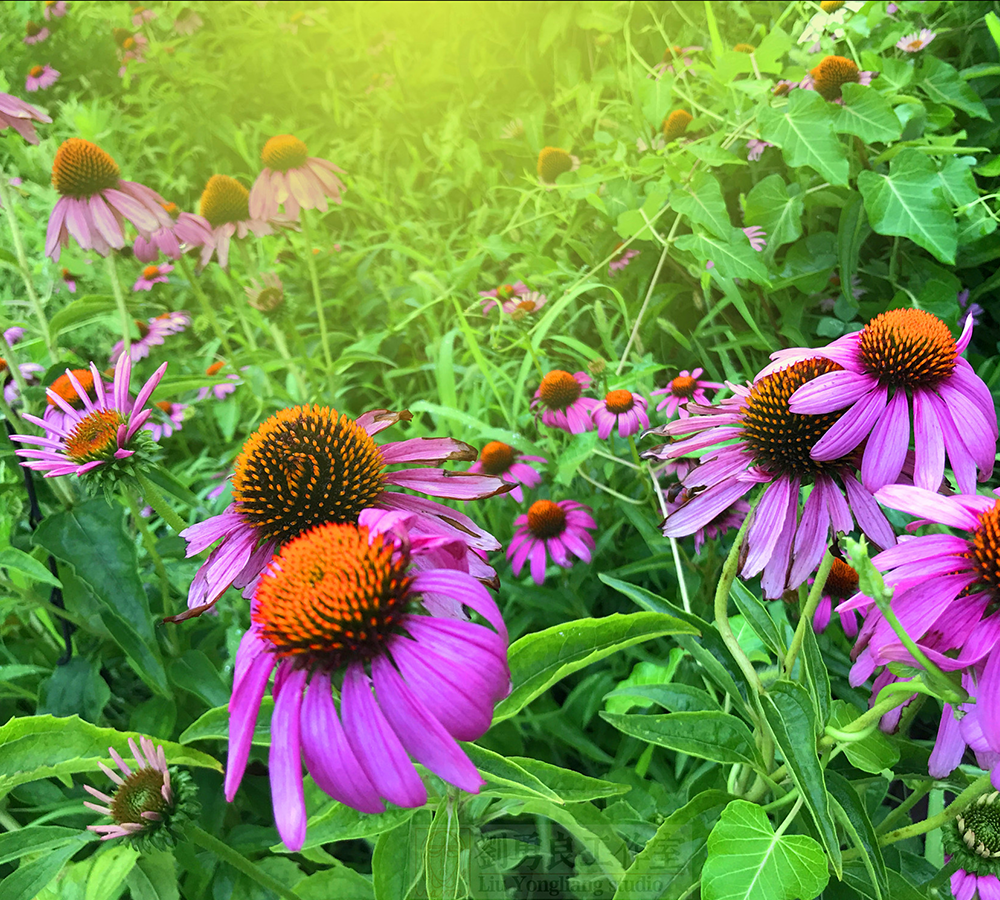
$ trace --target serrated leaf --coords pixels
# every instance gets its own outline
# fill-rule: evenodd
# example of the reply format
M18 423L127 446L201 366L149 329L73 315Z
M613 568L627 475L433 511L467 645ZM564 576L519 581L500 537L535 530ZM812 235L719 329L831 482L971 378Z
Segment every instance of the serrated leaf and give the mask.
M141 735L93 725L74 716L63 718L48 716L14 717L0 728L0 797L18 785L45 778L97 771L99 762L111 763L108 753L109 745L124 756L129 756L128 737L138 742ZM222 766L211 756L175 743L154 738L158 744L162 744L170 764L196 766L222 771Z
M494 715L494 724L513 715L561 679L605 657L635 644L668 635L697 633L693 627L670 615L643 612L624 615L618 614L599 619L580 619L524 636L511 646L508 654L513 686L511 694L497 706Z
M726 241L701 233L683 235L675 240L675 246L680 250L691 252L695 259L701 263L712 261L720 274L728 278L744 278L765 286L769 284L767 270L760 258L760 254L752 249L746 236L739 228L732 228Z
M762 108L758 114L762 139L781 148L786 164L794 168L807 165L833 185L844 185L848 184L849 166L846 151L833 128L833 114L828 103L815 91L795 90L790 93L788 104L785 108Z
M894 141L899 139L902 133L902 125L887 101L879 91L870 86L849 83L842 86L843 106L838 106L834 122L834 131L856 135L865 143Z
M762 765L753 736L745 724L735 716L724 712L703 711L670 713L663 715L618 715L602 712L601 717L622 732L644 741L701 758L721 763L744 763L757 767Z
M708 858L702 873L701 897L705 900L794 900L817 897L829 881L826 856L818 842L805 835L776 835L766 814L759 806L742 800L735 800L728 805L708 839Z
M746 198L744 219L747 226L759 226L767 232L767 250L772 256L774 250L783 245L797 240L802 235L802 219L804 212L804 203L802 194L789 194L789 189L781 175L774 173L761 180L751 189Z
M870 224L876 232L885 235L907 237L931 253L941 262L954 264L957 247L957 227L934 164L926 156L912 149L905 149L891 160L888 176L865 170L858 174L858 187L863 197Z
M954 67L933 55L925 55L918 74L918 85L932 100L960 109L970 115L990 121L989 112L977 94L962 78Z

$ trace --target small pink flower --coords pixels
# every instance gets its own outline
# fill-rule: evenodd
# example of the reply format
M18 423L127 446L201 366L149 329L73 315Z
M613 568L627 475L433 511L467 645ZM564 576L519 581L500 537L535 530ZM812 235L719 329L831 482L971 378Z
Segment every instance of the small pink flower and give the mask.
M44 0L44 4L43 15L46 20L53 18L60 18L66 15L68 7L66 0Z
M176 33L183 36L187 36L194 33L202 27L204 23L200 16L191 9L184 9L178 15L174 22L174 29Z
M225 375L225 380L220 383L204 387L199 390L198 398L199 402L207 399L209 395L214 395L217 400L222 400L229 394L234 392L239 381L238 375L233 374ZM223 359L214 363L207 368L205 374L210 377L215 377L226 364Z
M161 401L153 405L163 414L162 418L150 419L144 427L149 431L154 441L160 442L164 437L170 437L173 433L182 429L185 416L185 412L189 405L167 401Z
M531 293L530 289L523 281L518 281L513 284L505 283L491 290L478 292L481 300L483 315L487 314L493 307L510 302L515 302L521 297Z
M287 216L293 219L297 217L299 209L319 209L322 213L328 210L327 197L339 206L345 186L337 175L345 172L329 161L316 157L310 157L305 143L292 135L284 134L269 138L260 154L265 167L255 181L249 196L250 216L255 219L270 219L277 216L282 205Z
M73 275L67 268L62 268L60 274L62 285L70 294L75 293L77 288L76 280L77 276Z
M152 21L157 18L158 13L142 6L138 6L133 9L133 13L131 21L134 27L139 28L144 24Z
M612 277L617 273L623 270L630 264L631 260L640 255L640 250L631 248L623 249L624 243L620 241L615 248L614 254L609 264L609 273Z
M148 356L152 347L164 344L166 337L183 332L191 323L190 314L183 312L167 312L145 321L136 320L136 325L140 334L140 339L131 343L130 353L133 362ZM123 342L119 341L114 346L110 360L113 364L117 362L124 348Z
M764 250L766 246L766 233L760 226L751 226L742 229L748 238L751 246L755 251L760 252Z
M593 426L591 414L600 404L599 400L582 397L582 391L590 386L591 378L587 373L580 371L573 374L557 369L549 372L544 376L531 404L531 409L540 408L542 412L542 423L548 426L559 428L573 434L579 434L591 430Z
M774 146L773 144L759 139L750 139L747 143L747 157L748 161L756 161L760 159L766 149Z
M50 36L50 32L47 27L39 25L32 21L27 21L25 28L25 36L22 42L29 45L42 42Z
M526 513L515 519L515 532L506 552L515 576L519 577L525 563L530 561L530 573L535 583L541 585L544 581L548 557L562 568L572 567L572 555L589 564L595 543L589 532L597 527L589 507L572 500L553 502L549 500L537 500Z
M687 402L692 401L700 405L708 405L709 400L704 391L708 390L717 391L725 388L724 384L700 379L704 370L700 367L691 371L683 370L663 388L652 391L652 395L665 397L656 406L657 413L666 409L666 416L669 420L676 413L682 418L686 418L689 414L686 408Z
M840 558L835 558L824 587L823 593L814 615L813 626L815 632L822 633L830 623L833 608L857 594L859 579L857 573L852 567ZM858 618L856 612L847 610L838 614L845 634L852 639L858 635ZM812 584L814 579L810 578L808 582Z
M26 79L25 91L29 92L33 92L50 87L59 79L60 73L47 64L32 67Z
M650 426L647 410L648 402L644 397L626 390L611 390L606 396L593 410L592 415L600 439L605 440L609 438L616 425L620 438L627 438Z
M25 102L11 95L4 93L0 93L0 131L12 126L26 141L37 146L39 141L32 121L49 124L53 120L39 110Z
M160 283L165 283L168 281L167 274L173 270L173 266L169 264L162 264L160 265L149 265L145 267L142 273L133 286L133 291L150 291L155 284Z
M510 496L518 502L523 502L524 496L521 485L530 489L536 488L541 481L541 476L535 468L526 463L532 462L547 465L547 459L519 453L511 446L499 441L492 441L483 447L478 460L467 470L471 473L477 473L498 476L506 483L516 485L510 492Z
M925 28L918 33L914 33L906 36L900 39L895 46L899 49L905 52L912 53L917 52L923 49L936 37L936 33L929 29Z

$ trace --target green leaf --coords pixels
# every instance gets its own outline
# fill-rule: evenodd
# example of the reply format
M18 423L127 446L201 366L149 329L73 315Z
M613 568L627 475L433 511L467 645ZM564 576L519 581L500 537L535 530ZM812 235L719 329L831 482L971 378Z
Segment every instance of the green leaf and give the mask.
M99 295L85 295L75 300L53 315L49 321L50 330L53 336L57 336L68 327L104 315L112 316L116 314L116 304L113 296Z
M761 254L753 250L746 235L739 228L731 228L728 239L725 241L700 233L684 235L675 240L676 249L690 252L700 264L711 260L721 275L731 278L744 278L765 286L769 284L767 270L760 258Z
M57 665L52 673L39 687L39 702L37 713L63 717L78 713L88 721L97 722L111 696L111 689L100 673L99 663L76 656L64 665Z
M935 102L946 104L959 109L967 114L990 121L989 112L977 94L962 78L954 67L933 55L925 55L918 74L918 86Z
M774 250L783 245L797 240L802 235L802 220L804 212L804 202L801 193L790 194L788 186L781 175L775 173L763 179L754 186L746 197L744 220L747 226L759 226L767 232L767 252L772 255Z
M849 166L846 151L834 130L831 106L815 91L798 90L790 92L788 105L783 108L762 108L758 114L762 139L781 148L786 164L794 168L808 166L833 185L844 185L848 184Z
M521 757L510 757L510 762L518 766L531 777L543 784L556 795L558 802L575 803L617 796L628 792L628 785L587 776L573 770L554 765L541 760Z
M170 676L173 683L203 700L210 707L219 708L227 705L230 692L220 676L217 668L201 650L189 649L170 663Z
M132 870L139 856L139 852L131 846L119 843L105 845L104 849L96 857L87 880L85 895L85 900L106 900L120 896L125 880Z
M861 247L871 231L864 208L863 198L855 195L848 204L843 207L840 214L837 234L839 270L841 282L841 295L850 306L856 308L858 303L853 294L853 280L857 270Z
M18 785L50 777L64 777L77 773L98 771L100 762L111 764L107 747L113 747L124 756L131 755L127 741L130 736L137 742L142 735L108 728L100 728L76 717L31 716L13 718L0 728L0 797ZM209 768L221 772L223 767L211 756L175 743L155 738L157 745L162 744L169 764Z
M412 812L403 823L387 831L381 830L372 833L379 834L372 857L372 866L374 895L380 900L405 900L410 893L423 879L424 847L430 822L430 813L422 809L415 816Z
M793 43L791 37L780 28L770 28L757 48L754 55L759 71L781 76L783 69L782 59L791 48Z
M91 590L101 605L101 619L111 636L125 652L137 674L154 691L167 696L169 690L153 627L148 601L139 575L136 548L123 530L121 509L110 506L104 499L95 499L61 512L46 516L33 535L34 543L43 547L59 560L71 566L76 574Z
M198 740L228 740L228 728L229 716L228 705L223 705L209 710L203 714L183 732L178 739L180 744L188 744ZM274 704L273 697L265 696L262 700L260 711L258 715L252 740L253 746L270 746L270 722Z
M463 744L463 749L486 781L483 792L497 796L530 799L540 798L559 803L564 802L557 793L548 787L538 778L510 759L485 748L472 744Z
M817 712L820 728L824 727L829 718L831 699L831 685L828 670L815 634L811 627L807 627L804 631L801 659L806 683L814 708Z
M445 798L438 807L428 831L424 848L424 869L428 896L445 900L456 900L459 894L460 844L459 815L451 798Z
M900 760L900 752L895 742L877 728L860 741L852 741L845 744L844 751L849 762L856 768L868 773L877 774L893 769ZM858 714L856 710L843 700L834 700L829 723L836 728L842 729L856 718Z
M718 238L727 238L731 233L733 228L718 180L709 174L698 172L688 188L676 190L670 197L670 205L678 214L686 216L691 223L702 225Z
M0 882L0 896L5 900L32 900L57 876L71 856L75 853L86 843L96 838L89 832L78 833L76 840L50 852L45 853L29 863L22 865Z
M559 824L574 836L593 857L600 871L606 874L616 886L624 876L624 866L630 855L626 844L618 835L608 817L591 803L580 803L567 806L560 806L544 801L533 801L524 805L523 814L533 814L546 816Z
M817 897L829 881L826 856L818 842L805 835L776 835L764 811L757 805L741 800L735 800L728 805L708 839L708 859L702 871L701 900L794 900Z
M650 701L672 712L709 711L719 711L720 705L707 691L682 683L639 685L619 688L606 695L607 711L613 714L625 714L639 702L644 703ZM625 701L612 704L612 700Z
M128 875L127 884L132 895L132 900L179 900L178 882L175 861L172 851L154 851L144 853ZM343 900L353 900L353 898L343 898Z
M374 900L373 883L365 876L334 859L334 865L304 878L296 883L293 889L301 900L368 900Z
M308 850L330 842L371 838L394 830L414 816L419 810L392 807L380 814L364 814L338 803L334 802L308 821L306 841L303 849ZM291 853L282 842L270 847L271 853ZM422 842L419 850L422 854Z
M59 826L28 826L21 829L0 834L0 864L9 863L27 854L44 853L57 849L71 843L79 844L81 833L79 829Z
M13 547L7 547L0 551L0 567L19 572L38 582L44 583L58 588L62 587L61 581L52 574L47 566L23 551Z
M753 630L768 648L779 658L784 656L785 650L784 642L763 601L752 593L740 579L735 579L730 590L730 597Z
M511 694L497 706L493 720L494 724L515 714L561 679L607 656L638 643L669 635L697 633L693 627L675 617L659 613L640 612L626 615L616 614L600 619L580 619L524 636L511 646L508 654L513 686Z
M870 86L849 83L842 86L843 106L838 106L834 120L835 132L856 135L866 143L895 141L899 139L902 133L902 125L888 102L878 90Z
M612 900L677 900L688 895L694 885L698 883L707 855L708 838L722 811L733 798L721 791L709 790L697 796L666 819L629 867Z
M907 237L931 253L941 262L954 264L957 247L957 228L933 162L924 155L912 149L905 149L892 159L888 176L865 170L859 173L858 184L872 228L879 234Z
M762 765L753 736L745 724L735 716L721 711L672 712L664 715L618 715L601 712L601 717L622 732L641 740L701 758L721 763L745 763L755 767Z
M995 12L989 11L984 18L992 38L998 49L1000 49L1000 19Z
M816 745L819 728L810 694L802 685L787 681L777 681L761 698L762 709L790 773L814 820L824 846L835 871L840 874L842 866L838 835L830 809L823 768L819 759Z
M826 776L833 811L858 851L867 869L878 900L888 895L888 881L883 857L876 833L865 807L850 782L837 772L828 769Z

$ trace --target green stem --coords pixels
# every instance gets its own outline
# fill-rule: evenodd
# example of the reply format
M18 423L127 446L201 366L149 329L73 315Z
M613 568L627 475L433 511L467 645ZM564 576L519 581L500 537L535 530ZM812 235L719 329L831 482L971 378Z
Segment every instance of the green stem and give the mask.
M664 245L662 252L648 288L646 295L638 313L637 317L616 371L616 375L620 375L624 367L630 351L637 337L639 328L650 301L661 271L666 260L670 245L669 236ZM679 215L675 220L675 224L680 218Z
M128 311L124 295L117 272L114 251L110 251L106 259L106 264L111 282L112 290L120 316L124 349L122 354L129 355L132 341L131 334L132 319Z
M283 333L276 323L268 321L268 323L276 347L288 366L298 387L299 393L299 402L303 403L307 401L309 394L301 371L288 350L287 344Z
M227 363L235 367L233 348L221 326L215 312L214 308L198 283L194 274L185 256L183 254L179 260L180 266L202 308L203 312L206 316L216 337L225 351Z
M907 815L914 806L934 788L935 780L928 780L915 787L909 796L887 815L883 821L876 828L876 832L883 833L890 829L894 821Z
M25 290L39 326L50 360L53 365L58 360L58 354L41 301L35 289L23 241L15 214L12 194L9 188L6 175L0 174L0 199L6 215L14 247L20 273L25 286Z
M228 845L191 822L185 828L185 833L189 840L215 854L219 859L228 864L267 890L271 891L288 900L303 900L298 894L277 881L248 859Z
M737 574L740 550L746 533L752 519L757 500L751 504L751 509L745 518L734 540L732 547L724 565L715 596L714 604L715 624L721 637L750 683L758 693L762 693L764 689L756 670L740 646L730 625L728 617L728 607L730 590Z
M790 676L797 656L804 640L806 628L811 628L814 615L822 596L823 591L833 564L834 558L831 553L827 550L818 570L804 607L800 613L800 618L790 646L787 653L784 666L785 674Z
M877 702L868 710L860 716L837 731L851 735L864 731L872 725L876 723L887 713L906 702L912 692L911 688L908 692L894 692L884 699ZM837 738L830 734L821 739L819 745L821 749L827 749L837 743Z
M173 529L179 533L189 526L180 517L170 506L158 488L142 472L136 471L135 476L144 499L163 520Z
M313 242L311 227L309 223L309 212L303 209L300 216L303 235L306 244L305 251L307 264L310 274L317 317L319 325L321 341L328 377L332 377L333 363L329 343L317 268L312 246Z
M986 773L974 782L940 813L925 820L887 833L879 838L879 845L884 846L931 831L946 824L956 817L977 798L991 788L990 775Z
M125 488L123 494L137 529L140 533L145 548L151 559L160 582L164 618L171 616L170 601L170 590L169 579L164 564L155 547L155 539L141 513L140 509L132 490Z

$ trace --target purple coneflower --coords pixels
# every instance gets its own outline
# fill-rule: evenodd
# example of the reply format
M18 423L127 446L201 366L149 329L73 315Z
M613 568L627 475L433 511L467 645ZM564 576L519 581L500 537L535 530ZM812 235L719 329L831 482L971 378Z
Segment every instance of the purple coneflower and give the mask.
M223 382L201 388L198 395L198 401L205 401L210 395L221 401L229 394L234 393L240 378L235 374L228 374ZM205 374L210 377L215 377L226 364L226 360L219 360L207 367Z
M824 58L798 86L803 89L815 90L826 100L842 103L842 88L844 84L851 83L870 85L877 72L863 71L851 60L840 56L831 55Z
M750 510L749 504L741 499L736 501L699 529L693 533L695 554L699 554L707 540L717 540L730 530L739 530ZM667 517L683 506L690 498L690 493L682 489L677 495L674 501L667 501Z
M709 403L705 390L717 391L725 388L725 384L701 379L704 370L699 367L692 371L683 370L663 388L651 391L652 396L661 396L665 397L656 405L656 412L666 411L666 418L671 419L676 412L682 419L689 416L686 406L689 401L705 406Z
M0 132L10 126L21 135L25 140L34 145L39 143L33 122L51 123L51 118L29 104L11 95L0 92Z
M169 264L162 264L158 265L152 264L145 267L139 278L135 282L132 289L134 292L143 291L150 291L155 284L168 282L167 274L173 270L173 266Z
M185 412L189 405L168 401L161 401L153 404L163 415L162 419L154 417L147 421L145 427L151 434L153 440L158 442L163 438L171 436L174 432L182 430Z
M803 583L820 562L833 534L853 531L855 517L860 527L880 548L895 544L894 532L869 491L855 479L853 458L846 456L817 463L808 452L840 418L835 412L821 417L795 414L789 410L789 398L800 386L840 367L825 358L802 360L759 378L750 386L730 386L736 395L712 407L689 405L691 416L657 428L652 433L673 438L692 435L643 454L658 459L678 458L705 450L697 465L683 480L684 487L698 493L664 521L663 533L673 538L695 533L758 484L766 484L747 534L747 551L741 574L749 578L761 573L764 596L774 599ZM800 489L811 484L811 490L799 517Z
M99 763L100 769L116 785L111 796L88 785L84 785L85 790L104 805L84 801L84 807L113 818L112 824L86 826L100 835L102 840L135 836L161 827L175 809L175 797L163 747L157 748L147 736L140 737L141 751L130 736L128 743L136 763L135 771L114 748L109 748L109 754L119 769L120 775L105 764Z
M821 463L846 456L866 441L861 470L864 486L871 492L898 479L910 444L910 420L912 408L915 455L913 481L918 486L937 491L943 478L946 456L962 492L974 493L977 468L980 480L986 480L992 471L998 433L995 408L988 388L961 355L971 340L972 322L969 318L957 343L947 326L933 314L919 309L895 309L878 315L860 331L845 335L821 349L796 348L771 354L776 361L765 372L792 359L821 356L838 364L799 390L790 402L790 409L800 415L829 415L839 411L838 420L812 448L813 459Z
M838 604L852 597L857 593L859 581L857 573L851 566L838 557L834 559L813 618L813 628L816 633L822 633L829 625L834 607ZM849 638L854 638L858 633L858 623L857 614L853 611L847 610L838 614L844 631Z
M760 226L750 226L742 229L748 239L753 250L760 252L764 250L766 246L766 233Z
M187 36L194 33L204 25L202 18L197 13L190 9L182 9L174 22L174 29L176 33L183 36Z
M286 216L296 218L300 209L318 209L323 212L328 210L327 198L340 205L345 186L337 176L345 172L329 161L316 157L310 157L305 143L293 136L285 134L269 138L260 154L265 167L256 180L249 194L249 210L252 218L267 220L278 215L280 206L284 205Z
M543 148L539 154L537 162L537 173L542 182L547 185L554 184L558 176L567 172L574 171L579 168L580 162L579 158L560 148L548 146Z
M478 292L481 299L482 311L485 316L491 309L502 304L515 303L521 298L530 294L531 290L523 281L518 281L513 284L505 283L491 290Z
M640 395L627 390L618 389L608 392L603 401L599 401L592 411L592 417L600 439L607 440L617 425L619 437L627 438L650 426L647 410L648 401Z
M137 237L133 247L136 258L142 262L154 263L160 253L175 260L180 258L183 249L202 247L213 240L213 228L203 216L180 211L175 203L167 202L163 204L164 211L170 216L171 223L152 232L148 238L141 236Z
M68 4L67 0L44 0L43 16L47 20L54 18L60 18L66 15L68 8Z
M766 149L774 146L773 144L759 139L750 139L746 144L748 161L756 161L760 159Z
M212 227L212 234L204 243L200 260L201 267L207 265L213 255L217 253L218 264L224 268L228 266L229 247L233 236L242 239L252 232L258 238L272 233L271 225L263 218L252 217L249 210L249 191L237 181L229 176L217 174L209 178L200 200L200 214Z
M46 89L54 84L60 78L60 73L47 64L39 66L34 66L30 69L26 79L25 90L28 92L34 92L39 90Z
M78 276L75 275L65 268L62 268L60 272L60 278L62 286L71 294L76 292L77 286L76 280Z
M49 399L61 408L65 418L57 425L52 418L43 419L27 414L22 414L25 420L46 430L45 436L11 435L11 439L24 444L37 445L38 449L17 449L17 454L28 459L22 466L43 472L46 478L70 474L80 475L99 467L127 459L135 453L134 438L152 413L143 407L167 369L167 362L161 365L140 390L134 402L129 395L131 360L123 354L115 368L113 384L105 385L95 364L90 363L95 396L93 400L71 371L67 370L66 376L83 404L83 409L76 409L50 388L48 392Z
M578 434L591 430L592 424L591 413L600 405L600 401L582 396L583 390L589 387L592 379L587 373L581 371L571 374L562 370L552 370L544 376L531 404L531 408L540 408L542 412L542 422L547 426L560 428L572 434Z
M138 341L133 341L130 350L132 360L136 361L148 356L152 347L164 344L165 338L171 335L183 332L191 323L191 316L185 312L167 312L145 321L135 320L140 337ZM124 348L124 342L120 341L115 344L112 352L110 362L116 363Z
M9 364L5 359L0 359L0 379L3 385L3 397L8 404L12 404L19 395L19 388L10 369ZM27 362L18 366L21 375L29 385L37 384L40 380L39 376L45 371L45 367L37 363ZM3 334L6 343L10 348L20 342L24 334L24 328L16 326L5 330Z
M309 528L326 523L356 523L362 510L372 507L409 512L418 516L409 530L463 541L468 546L472 573L490 579L494 572L473 552L499 549L499 542L464 515L433 500L386 489L394 487L451 500L481 499L510 490L499 477L450 471L440 467L445 460L475 460L477 454L473 447L450 438L419 438L377 445L372 436L395 423L411 419L409 412L371 411L354 420L327 407L305 405L284 409L267 419L247 440L234 465L233 503L224 513L186 529L182 534L188 541L187 555L192 557L221 539L193 580L187 601L192 609L213 604L231 584L241 589L254 583L272 556L287 542ZM401 463L431 468L406 468L389 471L386 467Z
M272 272L266 272L261 277L261 283L252 278L249 287L245 288L249 305L253 308L265 313L273 313L282 307L285 299L283 283L277 274Z
M625 248L623 242L619 242L615 248L609 266L609 274L612 276L623 270L630 264L631 260L637 257L641 251L637 249Z
M478 459L469 469L469 473L480 473L500 477L505 483L514 485L509 495L519 503L525 500L521 485L533 490L541 481L541 476L537 470L527 463L547 464L548 460L542 457L526 455L518 452L508 444L498 441L491 441L482 448Z
M45 253L57 262L62 248L67 246L71 235L83 249L91 249L106 257L112 249L121 249L126 242L123 226L126 219L143 235L171 222L163 207L163 197L142 184L121 180L119 168L111 156L91 142L76 137L64 142L57 151L52 170L52 184L61 195L49 218Z
M595 543L589 531L597 528L589 507L572 500L559 501L539 500L533 503L526 513L515 519L515 531L506 552L515 576L519 577L526 561L530 563L531 577L538 586L544 582L548 558L563 568L572 568L572 555L589 564Z
M475 578L455 565L462 557L453 539L422 535L415 514L364 510L357 524L327 522L306 530L285 544L263 573L251 604L253 624L240 643L230 704L229 750L224 793L231 802L244 775L261 701L271 674L275 672L269 770L275 822L282 840L292 851L302 848L306 833L302 762L320 789L341 803L367 813L383 812L385 800L401 807L419 807L427 803L427 791L413 761L459 789L475 795L485 782L457 742L476 740L490 728L494 705L510 691L506 628L492 596ZM470 621L465 609L479 614L489 626ZM336 678L339 704L333 698Z
M22 42L29 45L42 42L50 36L50 32L48 28L29 20L25 26L25 36Z
M906 36L900 39L895 46L899 49L905 52L912 53L917 52L925 48L936 37L936 33L930 29L924 28L918 33L914 33Z
M131 21L134 27L138 28L147 23L156 19L158 14L154 11L142 6L136 6L133 10Z

